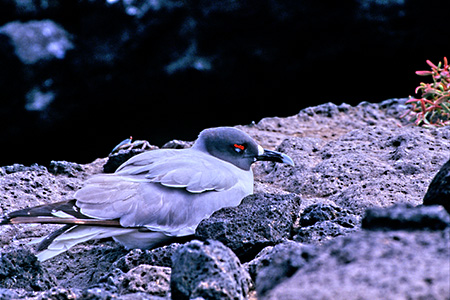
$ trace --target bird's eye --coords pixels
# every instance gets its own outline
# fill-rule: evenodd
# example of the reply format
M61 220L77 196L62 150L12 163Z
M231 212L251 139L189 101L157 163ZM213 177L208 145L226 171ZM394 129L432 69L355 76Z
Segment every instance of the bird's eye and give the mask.
M237 152L235 153L241 153L245 150L245 146L241 144L234 144L233 146L235 151Z

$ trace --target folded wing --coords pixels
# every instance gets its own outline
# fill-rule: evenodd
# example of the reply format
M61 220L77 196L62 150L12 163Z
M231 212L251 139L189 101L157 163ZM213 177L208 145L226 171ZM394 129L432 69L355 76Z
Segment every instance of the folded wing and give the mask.
M238 205L243 197L253 192L253 178L251 172L239 170L230 164L204 154L195 150L161 150L147 152L134 157L118 168L115 174L102 174L94 176L88 180L85 186L75 194L76 204L84 215L99 219L119 219L122 227L135 227L144 226L151 230L159 231L176 236L192 234L200 221L222 207Z

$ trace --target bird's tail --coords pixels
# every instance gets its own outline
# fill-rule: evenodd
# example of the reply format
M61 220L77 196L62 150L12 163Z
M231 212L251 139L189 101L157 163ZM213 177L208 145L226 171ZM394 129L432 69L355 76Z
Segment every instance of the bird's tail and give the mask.
M117 235L123 235L134 229L99 226L81 226L67 225L45 237L34 240L29 244L41 243L38 247L38 254L36 255L41 262L52 258L78 244L89 240L113 237Z

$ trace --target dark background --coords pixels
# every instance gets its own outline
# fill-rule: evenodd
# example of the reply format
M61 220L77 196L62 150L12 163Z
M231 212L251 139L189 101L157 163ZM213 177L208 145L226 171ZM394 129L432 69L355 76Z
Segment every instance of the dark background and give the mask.
M294 115L303 108L326 102L357 104L362 101L379 102L385 99L413 95L415 87L426 78L418 77L413 71L429 69L425 62L427 58L436 63L449 54L448 23L449 1L422 0L368 1L359 0L337 1L333 0L177 1L156 0L140 1L77 1L71 0L49 1L2 1L0 7L0 165L40 163L46 165L51 160L64 160L86 163L100 157L105 157L116 144L131 135L159 146L172 139L194 140L201 129L213 126L247 124L265 117Z

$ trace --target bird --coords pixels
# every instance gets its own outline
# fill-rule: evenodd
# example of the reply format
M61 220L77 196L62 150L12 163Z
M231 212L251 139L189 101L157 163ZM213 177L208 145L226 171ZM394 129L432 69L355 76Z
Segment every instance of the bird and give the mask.
M40 261L48 260L76 245L93 239L111 238L128 249L151 249L167 243L172 239L193 235L199 223L221 208L238 206L244 197L253 193L253 176L251 165L258 161L271 161L294 166L294 162L288 155L275 151L265 149L246 133L234 127L217 127L202 130L191 148L183 149L161 149L144 152L131 158L118 167L114 173L94 175L87 179L83 187L67 200L23 209L6 214L0 221L0 225L31 223L64 224L61 228L44 237L36 239L31 243L38 243L36 255Z

